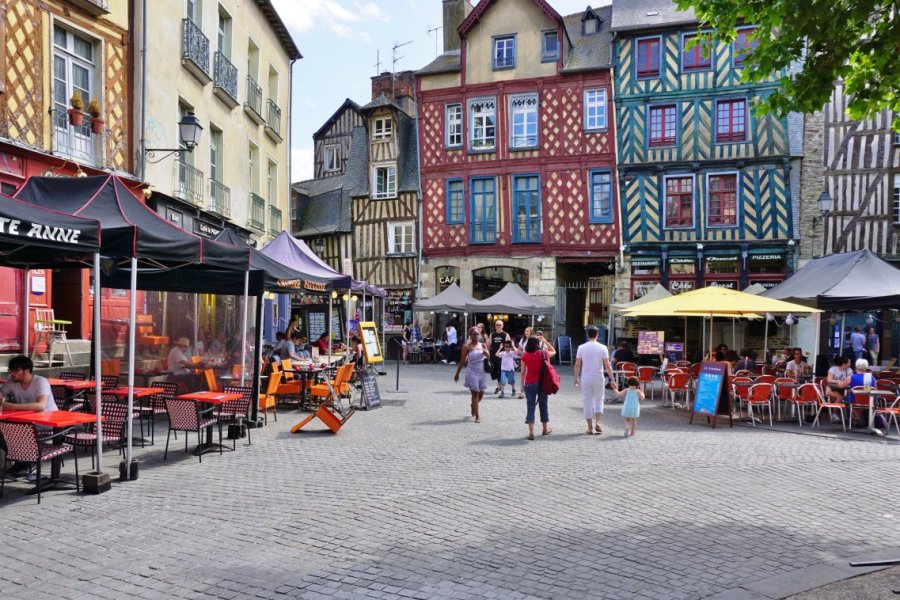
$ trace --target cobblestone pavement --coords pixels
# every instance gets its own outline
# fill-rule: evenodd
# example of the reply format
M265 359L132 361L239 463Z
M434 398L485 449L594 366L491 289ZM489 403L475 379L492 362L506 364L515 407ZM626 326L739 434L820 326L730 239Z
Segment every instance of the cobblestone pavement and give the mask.
M823 433L736 425L734 429L687 423L687 414L646 402L636 437L624 439L618 405L608 406L603 436L586 436L570 367L562 367L563 391L551 399L552 435L525 441L524 400L486 396L480 425L469 421L468 392L452 380L452 366L404 365L399 394L395 394L393 363L380 381L385 407L355 414L336 436L316 429L293 435L288 430L303 413L282 412L277 423L253 432L253 444L224 455L207 455L201 463L183 452L183 437L172 444L168 465L161 462L164 442L146 450L138 481L119 484L102 496L79 496L67 491L47 492L41 505L21 494L22 484L9 485L0 506L0 598L429 598L780 598L860 574L846 564L853 558L898 557L900 442L841 432L827 425Z

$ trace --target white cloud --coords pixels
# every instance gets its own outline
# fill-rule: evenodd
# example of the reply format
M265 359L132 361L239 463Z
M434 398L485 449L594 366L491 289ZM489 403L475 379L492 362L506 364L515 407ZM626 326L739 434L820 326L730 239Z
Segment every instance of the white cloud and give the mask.
M291 181L294 182L307 180L314 178L314 150L311 145L304 147L293 147L291 151Z
M302 33L313 30L326 29L339 37L347 38L360 34L360 24L390 21L390 17L375 2L363 2L347 0L273 0L276 9L290 30Z

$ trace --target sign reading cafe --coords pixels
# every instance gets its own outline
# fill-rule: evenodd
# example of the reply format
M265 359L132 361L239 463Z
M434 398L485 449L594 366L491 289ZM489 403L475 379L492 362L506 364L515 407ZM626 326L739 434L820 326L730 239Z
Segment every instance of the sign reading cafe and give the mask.
M0 234L18 236L22 236L33 239L77 244L82 230L43 225L38 223L24 224L24 228L22 221L5 217L0 217Z

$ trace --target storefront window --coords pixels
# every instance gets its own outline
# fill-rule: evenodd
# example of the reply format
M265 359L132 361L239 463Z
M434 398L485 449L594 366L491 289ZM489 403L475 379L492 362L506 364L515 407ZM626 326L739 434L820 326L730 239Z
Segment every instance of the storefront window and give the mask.
M518 284L527 294L529 282L529 274L527 270L513 267L488 267L479 269L473 271L473 297L478 300L487 298L500 291L507 283L512 282Z
M668 259L669 276L694 275L696 272L696 257L673 257Z
M661 275L661 260L658 258L646 258L634 257L631 259L632 275L635 276L640 276Z
M385 312L384 316L385 324L385 331L401 331L405 323L412 320L412 305L415 299L413 290L389 290L385 299Z
M638 299L646 294L656 286L659 282L658 280L642 281L633 281L633 299Z
M740 269L739 260L737 256L732 257L712 256L706 257L706 274L726 274L737 275Z
M436 289L435 293L438 294L442 292L454 283L459 284L460 271L458 267L448 266L443 266L435 268L435 273Z
M751 274L783 274L785 271L785 257L781 254L762 254L760 255L753 255L749 256L748 272Z

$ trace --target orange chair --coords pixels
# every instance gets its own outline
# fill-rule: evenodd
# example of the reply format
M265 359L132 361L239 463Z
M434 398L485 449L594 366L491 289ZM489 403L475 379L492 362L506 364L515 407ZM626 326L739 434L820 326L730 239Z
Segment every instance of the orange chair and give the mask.
M887 397L882 399L884 399L891 403L887 407L876 409L876 414L882 414L886 421L887 428L885 434L889 433L891 423L892 421L899 436L900 434L900 424L898 424L898 416L900 416L900 396L896 396L893 398Z
M691 379L689 373L678 372L670 375L666 381L666 391L672 407L674 409L677 407L674 395L679 392L684 394L685 406L690 406L690 401Z
M289 382L294 380L295 378L293 371L293 367L292 360L288 359L282 359L281 364L283 371L283 378L284 382Z
M854 412L865 412L867 416L872 406L870 402L871 396L866 391L865 386L857 386L850 389L853 395L853 400L850 404L850 412L848 428L852 429L852 427L854 416Z
M268 411L271 409L273 413L275 422L277 422L277 413L275 393L281 381L279 377L273 374L269 378L265 393L259 394L258 401L258 406L264 413L264 423L267 424Z
M765 374L759 376L755 379L755 383L765 383L774 384L777 378L775 375Z
M836 410L840 416L842 427L846 432L846 425L844 417L844 403L829 401L820 388L812 384L805 384L798 389L798 395L803 399L811 398L814 393L817 406L817 410L815 418L811 427L816 427L819 423L820 413L827 408L830 420L834 410ZM824 383L820 385L828 385Z
M212 392L218 392L220 391L214 370L212 368L208 368L204 370L204 375L208 390Z
M158 354L163 354L165 349L169 344L169 336L154 335L153 315L142 314L144 315L136 315L135 323L137 327L136 334L137 334L136 341L137 345L151 349L158 348Z
M774 393L773 400L776 404L777 413L780 421L781 415L781 402L791 402L795 396L795 380L791 378L779 377L774 380Z
M744 376L737 376L732 379L734 401L738 408L738 414L741 415L743 405L747 404L750 394L750 389L753 384L753 380L751 378Z
M756 408L764 408L769 411L770 427L773 426L772 409L772 398L774 386L772 383L756 383L750 387L750 392L747 401L748 408L753 426L755 428L755 415L754 413Z
M655 399L655 389L654 384L656 372L656 368L651 366L642 366L637 368L637 376L639 381L646 386L649 385L651 393L651 397Z
M690 361L684 360L677 360L675 364L677 367L685 369L690 369L691 365Z
M353 363L348 363L339 367L334 378L330 383L334 393L340 396L349 393L349 380L352 374L354 366ZM327 384L322 383L311 386L309 390L312 397L319 399L320 404L332 404L335 399L332 397L332 393Z
M803 408L811 408L817 410L821 399L819 387L815 384L811 383L807 383L802 385L795 390L792 398L788 399L788 403L796 407L798 423L802 428L802 422Z

